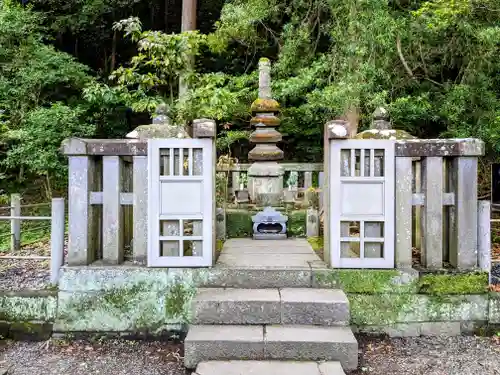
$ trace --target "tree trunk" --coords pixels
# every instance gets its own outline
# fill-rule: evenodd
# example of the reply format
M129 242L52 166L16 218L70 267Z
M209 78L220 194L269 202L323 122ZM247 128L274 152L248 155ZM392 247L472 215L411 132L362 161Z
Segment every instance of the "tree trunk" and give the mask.
M346 120L349 122L351 131L348 138L352 138L357 134L359 125L359 108L356 106L352 105L347 109L346 114Z
M110 67L110 72L112 72L115 70L116 62L116 55L117 43L117 39L118 35L116 30L115 29L113 33L112 44L111 58Z
M182 17L181 30L182 32L196 30L197 1L198 0L183 0L182 7ZM186 82L181 78L179 81L179 98L186 94L188 88ZM194 55L190 61L191 67L194 65Z

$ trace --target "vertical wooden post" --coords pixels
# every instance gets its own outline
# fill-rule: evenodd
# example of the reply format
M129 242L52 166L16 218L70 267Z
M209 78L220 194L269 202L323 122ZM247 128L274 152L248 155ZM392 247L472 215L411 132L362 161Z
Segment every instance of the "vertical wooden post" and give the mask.
M148 156L134 156L133 161L133 177L134 209L134 219L133 240L134 244L133 248L135 261L141 263L146 263L148 251Z
M133 256L135 261L146 264L147 256L148 220L147 212L148 208L148 163L147 156L134 156L133 159Z
M477 202L478 218L478 265L480 269L486 272L490 272L491 266L491 201L482 200Z
M477 157L461 157L453 158L452 167L452 190L455 194L455 204L453 228L450 233L450 263L455 267L459 269L474 269L477 265L477 228L478 224L477 209Z
M20 250L21 240L21 219L11 219L11 251ZM20 194L11 194L10 215L12 216L21 216L21 198Z
M413 240L414 247L420 250L422 249L422 233L420 224L422 216L422 207L418 205L413 208L415 214L414 217L415 225L414 229L415 229ZM422 164L421 159L415 162L414 180L415 186L415 193L422 193Z
M421 218L422 242L421 256L424 267L431 269L436 269L441 268L443 264L442 237L443 207L443 169L442 165L443 161L443 157L425 157L422 162L422 185L425 198L424 206Z
M64 198L52 198L51 215L51 269L50 280L52 284L57 284L59 279L59 274L60 268L63 264L64 260L64 248L65 226L65 205Z
M87 156L69 156L69 197L68 205L69 217L69 231L68 264L71 266L88 265L95 259L95 247L96 239L92 232L94 215L92 206L90 204L90 194L94 179L95 167L95 161Z
M395 172L396 182L395 191L395 202L396 210L395 214L396 230L396 268L412 268L412 176L412 157L397 157L395 163Z
M324 190L323 192L324 186L324 180L325 182L324 176L324 172L319 172L318 180L319 190L320 188L319 195L319 207L320 213L324 206Z
M312 173L311 171L308 171L304 172L304 189L307 191L311 186L312 188Z
M323 183L322 187L323 203L323 236L324 260L330 268L334 265L332 263L331 244L330 211L330 189L329 185L330 183L329 179L331 174L330 167L330 159L331 149L328 125L328 122L324 127L323 150L324 159L323 163L324 167L323 174Z
M107 263L114 264L122 263L124 258L123 237L123 216L120 201L121 187L122 161L119 156L103 156L103 223L102 227L103 239L103 261Z
M231 174L232 182L232 187L231 194L235 194L235 190L239 190L239 186L240 172L234 171L230 171L232 172L226 172ZM228 199L228 197L225 198Z

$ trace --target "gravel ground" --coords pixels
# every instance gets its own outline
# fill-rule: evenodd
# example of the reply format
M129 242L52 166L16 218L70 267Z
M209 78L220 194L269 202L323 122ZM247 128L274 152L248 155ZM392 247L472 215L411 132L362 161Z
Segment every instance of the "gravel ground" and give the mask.
M7 375L92 375L96 374L109 375L186 375L182 362L182 358L179 354L181 349L180 345L165 343L113 340L93 343L79 341L68 343L52 340L47 343L10 342L3 345L0 355L0 374L4 375L1 369L7 370Z
M22 343L5 342L0 349L0 369L8 369L8 375L86 375L93 374L116 375L187 375L182 364L182 349L180 345L169 343L145 342L115 340L92 343L80 341L68 343L53 340L48 343ZM361 358L360 369L348 375L370 374L375 375L500 375L500 347L498 339L462 336L450 338L436 338L378 339L365 337L360 339Z
M0 259L0 290L41 289L47 287L50 282L50 271L49 260L38 260ZM30 249L26 248L11 254L18 256L45 256L50 254L50 249L48 253L44 248Z
M496 338L464 336L458 337L427 337L396 339L382 339L364 338L360 339L360 348L363 352L359 370L348 375L359 375L364 374L377 375L500 375L500 341Z

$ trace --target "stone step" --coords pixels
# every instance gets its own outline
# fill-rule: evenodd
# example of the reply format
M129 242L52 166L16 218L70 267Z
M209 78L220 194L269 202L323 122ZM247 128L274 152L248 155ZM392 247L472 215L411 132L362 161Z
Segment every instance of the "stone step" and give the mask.
M308 362L286 361L210 361L206 362L201 362L197 367L194 375L346 375L342 368L340 362Z
M274 324L322 325L327 326L348 325L350 319L349 302L344 292L340 290L328 289L297 288L291 289L241 289L203 288L198 290L197 294L193 302L193 324L208 324L235 325L244 324L255 325Z
M190 328L184 343L185 355L185 366L190 369L194 369L200 362L215 360L281 360L304 361L339 361L345 370L351 370L357 368L358 356L358 344L350 328L346 327L294 326L248 326L226 325L194 325Z
M211 270L211 277L201 286L206 287L233 288L251 289L266 288L315 288L314 277L315 272L328 272L328 269L322 264L317 265L311 262L307 267L269 268L262 267L250 268L233 268L217 266Z

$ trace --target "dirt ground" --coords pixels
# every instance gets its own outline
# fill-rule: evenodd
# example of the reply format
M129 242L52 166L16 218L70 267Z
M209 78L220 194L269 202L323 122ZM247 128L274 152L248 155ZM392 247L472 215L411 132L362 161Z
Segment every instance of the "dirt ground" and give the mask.
M187 375L182 364L182 348L181 344L116 340L96 342L75 341L70 343L56 340L41 343L3 342L0 348L0 375L47 375L51 374L64 375L87 375L92 374L115 375ZM500 374L500 341L496 338L468 337L463 336L450 338L440 337L431 338L381 339L360 337L360 369L348 375L496 375Z

